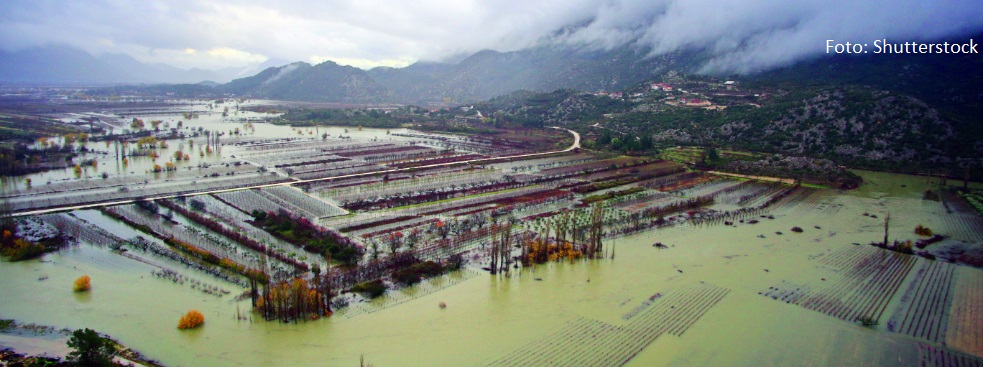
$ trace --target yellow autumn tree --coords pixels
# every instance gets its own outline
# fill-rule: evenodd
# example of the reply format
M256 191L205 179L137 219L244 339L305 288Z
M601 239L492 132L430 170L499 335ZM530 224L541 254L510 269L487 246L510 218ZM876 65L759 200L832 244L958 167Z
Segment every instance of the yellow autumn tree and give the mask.
M196 328L200 326L204 323L204 317L202 313L194 309L189 311L185 315L181 317L178 324L178 328L183 330Z
M74 281L73 290L76 292L83 292L91 290L91 278L87 275L83 275L78 278Z

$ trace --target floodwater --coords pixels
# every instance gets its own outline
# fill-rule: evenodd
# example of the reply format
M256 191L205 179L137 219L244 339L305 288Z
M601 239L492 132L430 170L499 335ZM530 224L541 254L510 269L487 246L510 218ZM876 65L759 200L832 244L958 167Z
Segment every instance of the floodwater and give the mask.
M183 125L177 131L187 137L179 139L160 139L166 142L167 148L155 149L160 158L153 159L148 156L128 156L128 163L124 165L121 157L117 156L115 144L102 141L91 141L84 144L76 142L76 147L83 145L90 151L79 155L74 161L78 164L93 159L97 161L97 165L80 165L83 171L78 176L71 167L4 179L5 190L23 190L27 188L26 179L30 179L32 187L54 183L86 179L99 181L104 173L111 177L123 176L132 177L138 182L170 179L169 172L152 173L154 163L164 167L165 162L174 162L178 170L194 169L200 165L213 165L237 161L235 143L265 139L291 138L296 139L323 139L322 135L327 134L327 139L335 141L341 137L355 141L405 141L414 139L390 134L404 134L412 131L403 128L393 129L379 129L352 127L293 127L285 125L276 125L264 122L280 115L247 111L235 112L235 105L229 101L210 110L201 101L188 104L161 108L160 112L143 114L128 114L120 118L126 121L139 118L145 122L147 129L153 129L149 121L160 120L164 122L160 127L161 132L177 127L180 121ZM207 140L204 134L193 137L193 132L200 129L222 134L220 138L222 149L209 154L200 154L205 148ZM174 161L173 156L177 150L188 155L188 160ZM181 112L198 111L198 118L184 119ZM246 102L240 106L264 105L270 101L259 100ZM229 117L222 118L223 106L230 106ZM61 144L65 141L60 137L52 137L51 141ZM114 133L121 133L123 128L116 127ZM127 150L136 149L135 144L131 144ZM124 128L129 129L128 121Z
M92 327L169 366L250 366L254 365L331 366L357 365L360 355L375 366L485 365L520 360L537 361L537 356L560 350L590 355L628 353L628 366L675 365L885 365L914 366L919 364L918 339L886 331L884 325L868 328L758 294L785 281L818 286L839 276L834 270L822 266L814 259L882 239L884 214L891 212L891 238L913 238L912 229L919 223L945 234L950 229L971 242L980 243L981 217L947 213L940 203L921 200L926 184L923 178L867 172L860 172L871 184L853 193L820 192L796 204L772 209L775 219L752 225L667 228L606 241L615 259L542 265L499 278L469 270L366 304L357 304L326 319L296 324L235 320L237 309L245 311L249 302L233 302L233 296L213 297L150 275L153 266L111 253L107 249L82 246L47 255L43 259L18 263L0 262L0 317L64 328ZM665 304L674 295L711 288L720 298L681 332L659 334L638 353L618 351L621 344L638 339L609 334L626 330L655 311L673 313ZM207 321L201 329L182 332L175 327L180 316L192 308L203 312ZM92 278L92 291L82 295L71 292L72 280L85 273ZM961 267L954 281L983 276L980 270ZM602 325L607 334L575 333L585 325ZM657 240L668 245L668 250L651 246ZM803 227L803 234L788 231L793 226ZM875 212L880 219L861 215ZM890 314L897 299L886 308Z

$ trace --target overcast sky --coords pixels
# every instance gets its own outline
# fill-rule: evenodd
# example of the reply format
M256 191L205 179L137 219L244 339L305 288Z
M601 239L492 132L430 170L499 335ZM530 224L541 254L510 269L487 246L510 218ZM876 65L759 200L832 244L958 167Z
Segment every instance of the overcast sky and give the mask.
M485 49L509 51L549 42L610 49L632 41L654 55L689 47L710 49L715 57L704 66L709 70L742 72L781 65L825 52L825 39L866 43L883 38L904 42L983 31L983 3L979 0L654 0L632 1L606 0L453 0L447 1L315 0L239 1L225 0L84 0L3 0L0 6L0 48L8 51L46 44L70 44L94 53L126 53L144 62L162 62L184 68L238 66L261 62L269 58L316 63L326 60L364 68L379 66L404 66L419 60L435 60Z

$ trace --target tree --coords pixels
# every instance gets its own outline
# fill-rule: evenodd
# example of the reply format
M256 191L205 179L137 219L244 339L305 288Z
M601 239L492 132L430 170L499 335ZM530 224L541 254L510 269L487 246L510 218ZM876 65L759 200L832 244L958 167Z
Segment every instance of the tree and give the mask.
M719 159L719 154L716 148L710 147L707 151L707 157L706 155L707 160L711 163L716 163Z
M135 130L143 129L145 126L145 122L141 119L135 118L134 117L130 126Z
M75 363L80 366L113 366L113 359L118 353L112 342L102 337L93 330L87 328L83 329L75 330L67 343L68 347L75 350L68 354L68 360Z
M183 330L196 328L203 324L204 324L204 317L202 313L196 310L191 310L179 319L178 328Z
M83 275L76 279L73 286L73 290L76 292L83 292L91 290L91 278L87 275Z
M396 253L402 245L402 240L404 236L401 232L398 231L394 233L390 233L388 239L388 243L390 251L392 256L395 256Z

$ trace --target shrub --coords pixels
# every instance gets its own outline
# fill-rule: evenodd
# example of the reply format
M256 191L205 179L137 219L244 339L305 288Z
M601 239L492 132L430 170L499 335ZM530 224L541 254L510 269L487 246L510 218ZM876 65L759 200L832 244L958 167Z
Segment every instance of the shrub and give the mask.
M863 317L858 317L856 321L860 323L862 326L867 327L873 327L877 325L879 325L878 324L877 320L871 317L865 316Z
M134 201L134 203L137 207L142 209L152 214L157 214L159 211L159 206L155 203L144 198L139 198Z
M427 278L440 275L444 272L444 268L438 263L431 261L424 261L396 271L392 274L393 281L402 285L412 285L420 282L423 278Z
M352 289L353 292L359 293L368 298L375 298L380 296L386 292L386 288L381 279L374 280L356 284Z
M196 328L200 326L204 323L204 317L202 313L196 310L189 310L185 315L181 317L178 323L178 328L183 330Z
M452 254L448 259L446 267L449 270L455 271L460 269L463 263L463 256L460 254Z
M207 208L204 202L200 200L196 199L192 199L188 201L189 206L194 210L199 211L203 211Z
M73 290L76 292L83 292L91 290L91 278L87 275L83 275L78 278L74 281Z
M929 237L933 236L933 231L927 227L926 227L921 224L920 224L915 228L914 233L921 236L925 236Z
M19 238L15 238L11 236L6 236L5 240L0 249L0 253L4 256L9 257L10 261L14 261L25 260L37 257L44 253L46 249L43 245Z

